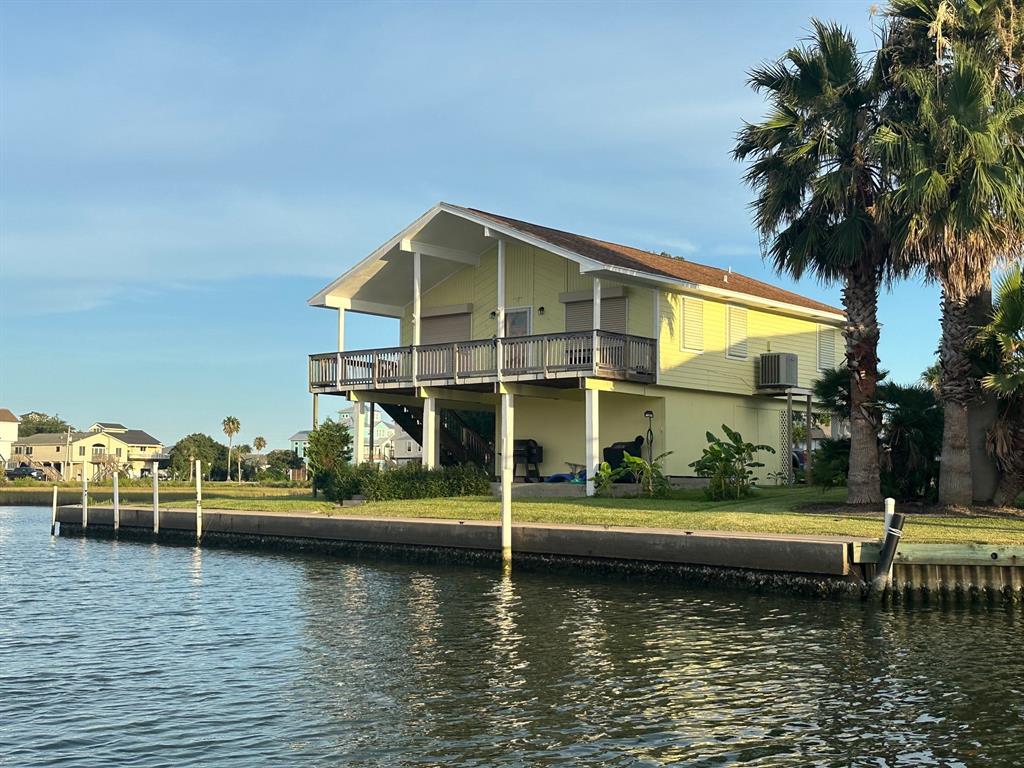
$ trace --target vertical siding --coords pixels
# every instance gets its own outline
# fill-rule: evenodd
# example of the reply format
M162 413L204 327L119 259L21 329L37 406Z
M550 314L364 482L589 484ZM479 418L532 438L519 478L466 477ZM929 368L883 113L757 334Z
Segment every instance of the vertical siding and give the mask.
M679 295L662 292L660 296L660 318L661 384L666 385L740 394L752 394L756 384L757 362L760 354L767 352L792 352L798 355L799 385L808 388L818 376L817 347L818 323L750 308L747 309L747 340L748 356L744 361L726 358L727 335L726 330L727 303L704 298L704 352L681 350L682 301ZM837 336L837 348L842 348L838 330L833 328L831 332Z

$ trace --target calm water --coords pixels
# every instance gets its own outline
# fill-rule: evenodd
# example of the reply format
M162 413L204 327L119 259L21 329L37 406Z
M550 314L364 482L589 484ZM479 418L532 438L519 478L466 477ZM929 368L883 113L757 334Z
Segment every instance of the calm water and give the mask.
M522 574L507 580L485 569L439 567L90 540L49 538L48 510L0 508L0 766L282 766L709 765L807 766L1020 765L1024 760L1024 620L1006 609L877 608L664 585Z

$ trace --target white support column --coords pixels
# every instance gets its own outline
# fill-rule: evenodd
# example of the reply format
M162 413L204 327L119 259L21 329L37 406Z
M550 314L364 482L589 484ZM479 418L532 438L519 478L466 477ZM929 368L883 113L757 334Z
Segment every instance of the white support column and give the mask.
M592 338L592 363L593 373L596 375L601 362L600 343L598 331L601 327L601 280L595 277L593 282L592 317L592 325L593 329ZM588 471L594 470L592 465ZM592 494L588 490L588 496Z
M512 552L512 539L511 535L512 517L512 491L514 464L514 395L504 392L501 396L501 533L502 559L503 565L506 569L511 566Z
M421 290L422 286L421 263L421 256L420 252L413 252L413 267L414 277L413 293L412 342L413 347L412 360L412 373L413 385L417 383L418 370L417 349L421 342Z
M151 470L152 476L153 510L153 530L154 534L159 534L160 511L159 506L159 461L153 461Z
M353 411L354 415L353 424L353 463L358 466L366 462L368 458L366 455L364 440L365 428L365 409L363 401L353 402Z
M425 397L423 403L422 434L422 462L426 469L436 469L439 465L438 450L439 446L438 437L438 415L435 397Z
M345 329L346 311L344 307L338 307L338 352L345 352Z
M497 253L496 327L496 363L498 380L502 381L502 371L504 367L504 357L502 340L505 334L506 278L505 271L505 239L501 236L498 240Z
M594 278L593 285L593 315L592 326L595 331L601 329L601 280L598 278Z
M587 464L586 469L586 490L587 496L593 496L595 492L594 474L601 460L600 453L599 418L599 390L588 388L585 392L585 432L586 438L585 455Z

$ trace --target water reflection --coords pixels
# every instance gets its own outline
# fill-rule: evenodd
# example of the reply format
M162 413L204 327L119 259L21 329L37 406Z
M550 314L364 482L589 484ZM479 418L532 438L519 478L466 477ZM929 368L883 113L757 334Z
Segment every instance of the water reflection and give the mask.
M909 605L890 610L850 602L832 603L667 585L521 573L510 578L485 568L450 568L320 557L75 539L49 539L48 517L0 510L0 763L21 766L193 765L240 766L372 766L723 765L789 766L1018 765L1024 747L1024 623L1018 610Z

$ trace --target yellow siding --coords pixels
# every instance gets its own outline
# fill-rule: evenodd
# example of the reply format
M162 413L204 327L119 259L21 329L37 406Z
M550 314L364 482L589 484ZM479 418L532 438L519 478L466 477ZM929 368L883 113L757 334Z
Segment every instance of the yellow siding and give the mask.
M559 301L559 293L592 289L592 278L580 276L578 265L553 254L522 243L509 242L506 247L506 307L511 308L532 307L532 332L536 334L559 333L565 331L565 305ZM423 309L471 303L473 307L471 326L473 339L491 338L497 331L495 321L490 315L497 305L497 246L482 254L479 266L464 268L424 293L421 301ZM647 288L627 287L629 333L650 337L653 324L653 291ZM406 307L400 323L400 344L412 344L411 305Z
M682 296L663 292L660 296L660 384L704 390L750 395L755 389L758 356L767 352L792 352L799 356L799 385L808 388L818 376L817 347L818 323L747 307L748 356L744 361L726 358L726 325L727 303L705 299L703 323L704 352L694 352L681 349ZM824 332L835 333L837 351L843 347L838 329L824 327Z

